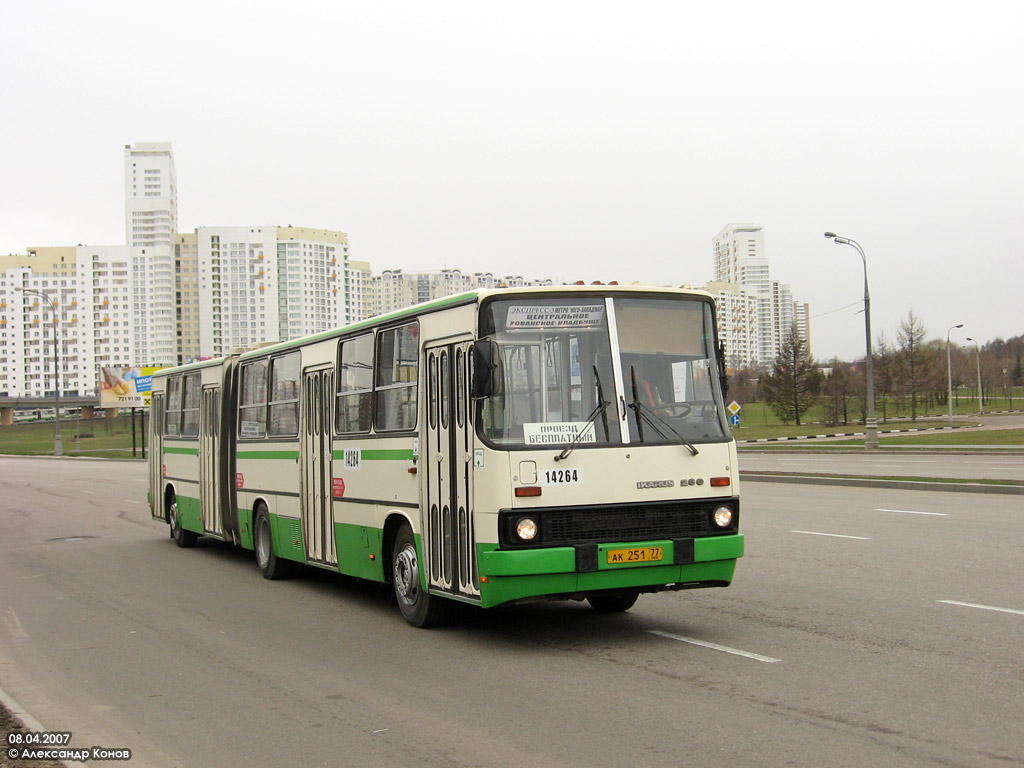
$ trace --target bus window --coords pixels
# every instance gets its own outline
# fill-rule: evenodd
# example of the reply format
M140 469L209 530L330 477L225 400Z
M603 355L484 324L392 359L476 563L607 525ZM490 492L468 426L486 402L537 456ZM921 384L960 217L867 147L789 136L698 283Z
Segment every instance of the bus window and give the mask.
M553 298L545 299L494 301L488 304L481 319L480 335L492 337L500 349L499 383L492 395L481 403L481 426L488 439L500 445L516 444L554 446L577 442L584 445L618 443L621 439L616 411L612 405L615 385L606 309L604 300Z
M709 341L713 336L710 306L703 302L683 302L652 298L622 298L615 301L618 336L626 400L633 412L630 419L631 439L646 443L675 443L680 436L690 441L721 440L729 435L721 397L712 383L715 360L713 348Z
M268 360L264 359L244 365L242 371L242 383L239 404L239 437L244 438L258 438L265 437L267 433L267 382Z
M181 403L181 388L182 380L180 376L168 377L168 384L167 407L165 413L165 435L175 437L180 434Z
M268 433L272 436L294 436L298 434L300 354L296 351L271 360L271 395Z
M340 356L337 399L337 432L342 433L355 433L368 432L371 426L372 404L372 367L373 339L372 334L368 333L355 338L343 341L340 346Z
M188 374L184 377L181 436L186 437L194 437L199 435L199 415L201 400L201 376L199 372Z
M411 429L416 425L418 355L418 325L413 324L381 331L378 335L377 378L375 428L380 431Z

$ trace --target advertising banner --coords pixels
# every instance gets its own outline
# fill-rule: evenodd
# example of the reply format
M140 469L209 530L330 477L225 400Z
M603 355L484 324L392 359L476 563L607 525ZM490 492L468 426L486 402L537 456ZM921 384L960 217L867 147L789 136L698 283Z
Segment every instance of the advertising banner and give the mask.
M127 408L148 407L150 403L151 385L151 375L165 367L101 367L99 386L100 408Z

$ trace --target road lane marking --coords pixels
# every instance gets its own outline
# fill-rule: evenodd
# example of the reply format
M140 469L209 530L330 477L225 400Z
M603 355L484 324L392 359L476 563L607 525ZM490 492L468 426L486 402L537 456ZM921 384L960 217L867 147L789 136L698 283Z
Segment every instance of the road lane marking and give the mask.
M645 630L647 633L706 648L744 657L765 663L779 663L781 659L761 655L746 651L692 638L657 630Z
M799 530L794 530L793 533L822 536L843 538L847 539L870 540L869 537L864 537L818 532Z
M878 508L875 511L921 515L936 516L948 516L948 513L940 513L920 511L894 509Z
M21 639L28 639L29 637L13 607L9 605L8 610L9 618L5 619L5 624L7 625L8 631L12 636Z
M1024 615L1024 610L1020 610L972 603L948 600L939 600L936 602L947 604L988 610L1013 614Z
M136 500L124 500L125 503L136 504L141 504L141 502Z

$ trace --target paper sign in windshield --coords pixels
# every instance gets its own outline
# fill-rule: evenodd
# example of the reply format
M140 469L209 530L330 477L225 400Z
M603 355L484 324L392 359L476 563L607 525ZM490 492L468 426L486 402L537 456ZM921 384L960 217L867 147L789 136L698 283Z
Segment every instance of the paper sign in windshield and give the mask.
M577 422L555 422L553 423L524 423L524 442L529 445L562 445L575 441L579 443L596 443L596 436L593 423Z
M583 329L600 327L603 319L604 306L600 303L591 305L565 305L557 306L513 305L509 306L506 318L506 330L569 329Z

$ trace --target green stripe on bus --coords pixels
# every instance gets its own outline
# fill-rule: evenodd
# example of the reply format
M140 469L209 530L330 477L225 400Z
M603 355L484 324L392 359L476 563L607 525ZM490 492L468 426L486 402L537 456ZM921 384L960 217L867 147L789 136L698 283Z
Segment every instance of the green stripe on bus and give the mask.
M236 458L241 459L278 459L299 459L299 451L240 451L236 453Z
M198 448L186 448L168 447L164 446L164 454L198 455Z
M400 461L405 460L412 461L414 457L413 449L382 449L380 450L361 450L361 456L362 460L369 461ZM344 460L344 450L339 451L334 451L333 458L340 461Z

